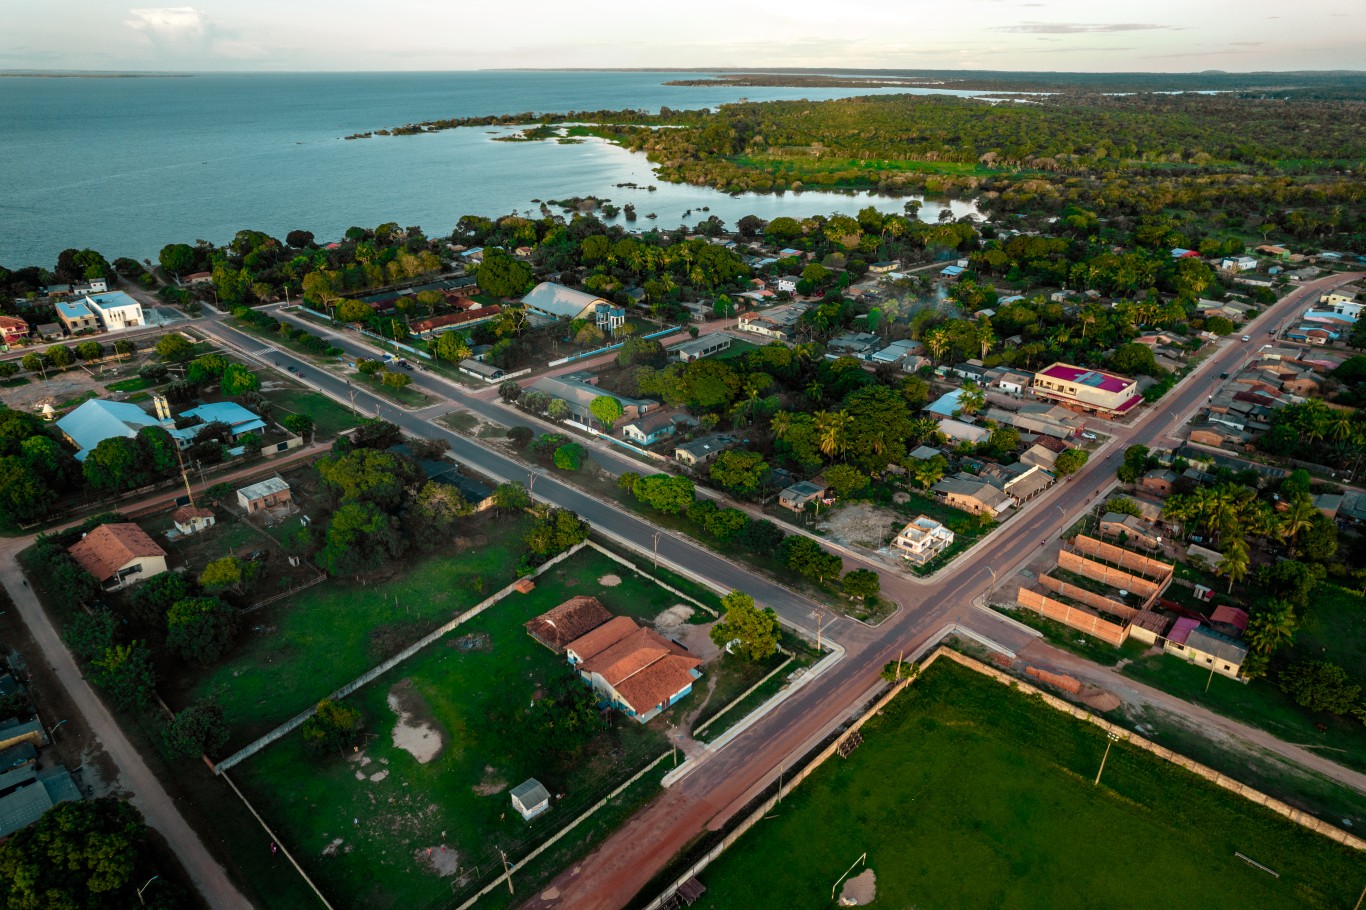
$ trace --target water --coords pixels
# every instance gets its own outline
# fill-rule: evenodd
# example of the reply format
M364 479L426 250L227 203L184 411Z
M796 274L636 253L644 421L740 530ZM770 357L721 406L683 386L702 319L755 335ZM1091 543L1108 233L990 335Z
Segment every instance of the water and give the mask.
M432 236L447 234L462 214L493 216L539 208L530 201L593 195L619 204L634 203L641 217L633 227L676 227L690 208L689 225L713 213L730 225L747 213L764 217L854 211L870 203L886 211L902 211L904 199L820 193L732 197L710 189L666 184L654 178L646 158L597 141L578 144L492 142L496 129L468 128L428 135L343 141L345 135L431 119L507 113L634 108L700 108L738 100L821 99L907 90L663 86L663 81L697 74L590 72L477 72L426 74L215 74L178 78L58 79L0 78L0 265L51 267L62 248L93 248L113 257L153 258L165 243L205 240L224 244L240 229L259 229L280 237L295 228L313 231L320 240L334 239L352 225L419 225ZM930 202L920 215L932 221L946 204ZM658 187L656 193L615 187L627 182ZM955 217L973 211L969 203L953 202ZM979 92L920 90L968 96Z

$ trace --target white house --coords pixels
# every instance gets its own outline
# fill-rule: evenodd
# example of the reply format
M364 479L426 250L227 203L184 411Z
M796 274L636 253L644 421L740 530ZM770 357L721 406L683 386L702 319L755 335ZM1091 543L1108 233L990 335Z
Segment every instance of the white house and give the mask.
M1232 273L1236 273L1248 271L1255 271L1258 267L1259 262L1255 257L1247 255L1232 257L1226 257L1220 260L1220 269Z
M524 820L529 821L533 818L548 810L550 806L550 795L545 786L532 777L511 791L510 796L513 807L517 810Z
M796 293L797 283L800 280L798 276L781 276L776 281L775 287L778 292Z
M100 524L67 550L73 559L107 590L117 589L167 571L166 552L151 539L138 525L131 523Z
M114 331L146 325L141 304L123 291L110 292L89 294L82 299L84 303L97 318L105 331Z
M955 537L953 533L938 521L922 515L907 524L892 542L892 548L899 555L916 565L924 565L941 553L953 544Z

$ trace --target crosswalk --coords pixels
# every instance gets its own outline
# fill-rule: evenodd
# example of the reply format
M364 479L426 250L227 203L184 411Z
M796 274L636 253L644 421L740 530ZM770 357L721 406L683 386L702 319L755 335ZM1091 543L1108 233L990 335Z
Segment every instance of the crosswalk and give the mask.
M273 356L279 353L277 349L268 346L252 353L254 357L261 358L265 358Z

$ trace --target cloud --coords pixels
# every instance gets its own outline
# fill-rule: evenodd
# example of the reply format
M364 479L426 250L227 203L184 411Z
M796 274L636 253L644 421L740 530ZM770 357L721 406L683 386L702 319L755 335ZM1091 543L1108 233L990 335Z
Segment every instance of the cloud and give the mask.
M214 23L204 11L191 7L171 7L167 8L138 8L129 10L130 18L124 22L126 26L145 35L156 45L181 49L204 48L213 42L215 30Z
M1157 30L1172 30L1171 26L1152 24L1130 23L1102 24L1026 22L1013 25L992 27L992 31L1033 34L1086 34Z

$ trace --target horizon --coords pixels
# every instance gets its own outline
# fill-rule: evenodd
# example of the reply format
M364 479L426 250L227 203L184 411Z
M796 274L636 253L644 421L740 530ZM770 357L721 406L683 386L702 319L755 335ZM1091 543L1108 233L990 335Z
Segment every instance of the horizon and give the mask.
M646 67L564 66L550 67L502 66L496 67L429 69L284 69L258 70L222 69L94 69L23 67L0 68L0 76L26 75L43 76L82 75L141 76L249 75L401 74L406 75L433 74L519 72L686 73L760 74L892 77L955 74L1004 74L1022 76L1082 76L1093 75L1109 77L1131 75L1154 76L1240 76L1313 74L1355 76L1366 75L1366 68L1352 69L1339 67L1315 68L1232 70L1226 69L1182 70L1051 70L966 67L958 68L848 68L814 67L654 66Z
M951 9L929 4L890 8L873 0L850 0L836 17L813 0L697 0L682 17L674 10L605 4L573 16L537 0L518 10L515 23L494 11L471 11L430 0L410 0L401 14L377 22L371 7L356 0L242 0L198 6L134 7L101 0L70 0L60 5L21 5L9 11L6 46L0 49L0 70L102 72L453 72L519 69L594 70L610 60L615 70L833 68L855 59L867 69L1038 71L1035 60L1069 64L1049 72L1145 73L1334 71L1348 69L1366 58L1366 18L1347 0L1307 0L1290 13L1266 0L1190 4L1182 0L1153 0L1139 11L1099 9L1085 0L1035 0L1017 6L993 0L969 0ZM661 58L684 64L660 67Z

